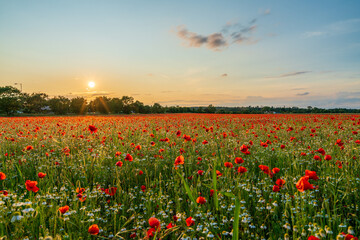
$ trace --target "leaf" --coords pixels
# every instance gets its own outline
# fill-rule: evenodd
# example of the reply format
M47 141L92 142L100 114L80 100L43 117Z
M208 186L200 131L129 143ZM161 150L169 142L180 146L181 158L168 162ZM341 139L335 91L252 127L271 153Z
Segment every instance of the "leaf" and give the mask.
M188 195L191 201L196 205L196 203L195 198L194 198L190 189L187 183L184 178L181 174L177 172L177 173L181 178L185 188L186 192Z

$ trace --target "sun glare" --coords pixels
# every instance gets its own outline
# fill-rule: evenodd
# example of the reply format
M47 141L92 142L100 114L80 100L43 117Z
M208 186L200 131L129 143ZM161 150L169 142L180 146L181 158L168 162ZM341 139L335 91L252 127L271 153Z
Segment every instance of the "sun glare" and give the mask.
M95 87L95 83L93 82L89 82L88 85L89 88L94 88Z

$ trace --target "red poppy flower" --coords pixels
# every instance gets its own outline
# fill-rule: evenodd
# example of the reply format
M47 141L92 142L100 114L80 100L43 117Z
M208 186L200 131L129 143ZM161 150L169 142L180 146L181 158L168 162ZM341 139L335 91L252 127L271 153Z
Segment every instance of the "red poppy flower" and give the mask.
M160 221L156 218L152 217L148 220L150 227L154 228L158 229L156 228L159 228L160 224Z
M138 174L140 175L143 175L143 171L141 170L140 169Z
M99 232L99 228L97 224L94 224L90 226L88 230L88 234L89 233L92 235L97 235Z
M35 149L33 147L33 146L30 145L26 147L26 149L27 151Z
M186 220L186 223L188 227L193 226L195 223L194 219L192 217L188 217Z
M228 168L233 168L233 164L230 162L226 162L225 161L224 166Z
M116 166L120 167L124 164L123 163L122 161L118 161L116 164Z
M331 155L327 155L323 158L328 161L331 160L332 160L332 159Z
M154 237L154 233L156 232L155 228L150 228L147 232L147 237L150 238Z
M126 161L132 162L133 161L133 157L129 154L127 154L125 158L125 162Z
M5 180L6 178L6 174L2 172L0 172L0 180Z
M214 190L212 188L210 191L210 197L212 197L214 193Z
M309 178L310 179L315 180L315 181L319 179L315 171L305 170L305 176L308 176Z
M197 174L201 176L203 175L204 171L202 170L198 170Z
M276 183L281 189L282 187L285 183L285 180L281 179L277 179Z
M279 192L280 191L280 187L278 185L274 185L273 188L273 192Z
M310 236L309 235L308 240L320 240L320 239L314 236Z
M314 189L314 186L312 185L308 182L309 178L308 176L303 176L305 177L301 177L299 181L296 184L296 188L301 192L306 191L304 190Z
M141 189L144 193L146 189L146 187L147 186L143 185L142 184Z
M25 182L26 188L28 191L32 191L36 193L37 191L38 193L39 188L35 185L37 185L37 181L32 181L28 180Z
M39 178L43 178L47 175L45 173L39 172L38 175Z
M180 156L178 156L175 160L174 164L175 166L179 165L183 165L184 163L184 158L181 154Z
M316 155L314 156L314 160L320 160L321 162L321 160L320 156Z
M204 197L200 196L199 196L196 201L197 203L201 204L205 204L206 203L206 199Z
M345 237L345 240L358 240L358 238L353 236L354 235L343 233L345 232L340 233Z
M279 172L280 170L280 169L275 167L275 168L272 169L273 174L275 174Z
M64 206L59 208L59 210L61 213L62 214L66 213L69 209L69 206L67 205Z
M323 155L325 155L325 150L322 148L320 148L316 151Z
M170 223L165 227L168 229L170 229L176 226L177 225L175 225L171 223Z
M236 157L235 159L235 163L238 164L240 164L244 162L244 160L240 157Z
M243 173L247 172L247 169L244 167L243 168L242 166L238 167L238 171L237 169L238 173Z
M92 135L92 133L96 133L97 132L97 128L93 125L89 125L89 127L88 128L91 133Z

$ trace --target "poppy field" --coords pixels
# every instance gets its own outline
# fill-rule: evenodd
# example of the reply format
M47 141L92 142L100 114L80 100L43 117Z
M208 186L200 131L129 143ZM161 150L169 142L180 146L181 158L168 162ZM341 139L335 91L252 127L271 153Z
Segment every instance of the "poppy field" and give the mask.
M357 239L360 234L360 199L358 191L360 187L360 116L344 114L325 115L280 115L163 114L159 115L56 117L26 117L0 118L0 239L262 239Z

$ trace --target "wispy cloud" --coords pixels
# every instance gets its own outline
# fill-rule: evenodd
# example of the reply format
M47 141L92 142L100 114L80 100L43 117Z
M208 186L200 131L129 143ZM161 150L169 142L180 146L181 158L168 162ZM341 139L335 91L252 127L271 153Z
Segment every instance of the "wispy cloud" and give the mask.
M268 76L264 78L282 78L295 76L304 74L312 72L310 71L296 71L298 72L293 72L285 73L280 75L274 76Z
M349 19L341 21L336 22L326 26L319 30L305 32L303 35L306 38L318 37L323 36L329 36L343 34L347 34L360 31L360 18L356 18L352 19Z
M194 47L198 48L204 46L214 51L219 51L223 50L227 47L234 44L252 44L258 42L253 38L253 34L257 28L256 22L258 21L256 17L246 24L241 24L238 22L228 22L222 29L217 32L207 35L189 31L186 25L178 26L176 32L178 37L184 40L185 46L190 47ZM268 15L271 11L266 9L263 15Z
M68 94L72 97L76 97L77 96L91 98L99 96L109 96L114 94L113 92L103 91L88 91L84 92L72 92Z
M305 93L301 93L295 94L298 96L305 96L310 94L310 92L303 92Z
M227 77L228 75L229 74L225 73L220 76L222 77Z

